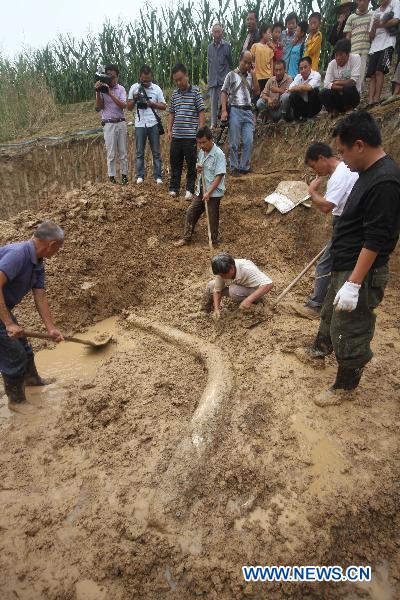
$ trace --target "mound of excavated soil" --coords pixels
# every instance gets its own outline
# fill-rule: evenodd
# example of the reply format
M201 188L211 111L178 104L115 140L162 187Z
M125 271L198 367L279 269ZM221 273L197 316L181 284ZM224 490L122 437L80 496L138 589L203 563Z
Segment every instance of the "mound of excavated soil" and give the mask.
M44 401L33 421L16 417L0 423L0 499L0 587L3 599L147 599L338 598L394 598L399 596L398 441L400 422L398 410L400 379L396 361L400 347L398 303L400 264L398 254L392 259L392 279L383 305L379 308L373 360L366 370L355 402L324 409L316 407L312 397L331 383L336 369L332 356L317 366L297 360L295 350L311 341L318 324L298 317L289 305L294 300L301 301L313 285L309 274L274 313L268 303L254 314L241 315L227 302L223 320L217 326L198 310L201 292L210 275L206 228L201 220L192 245L178 250L170 242L180 234L186 203L173 201L151 183L142 189L87 185L84 189L53 200L39 213L23 213L0 226L0 243L29 237L36 223L49 217L66 229L65 249L47 264L48 291L58 325L71 332L113 314L121 314L118 336L131 342L117 347L90 383L76 381L61 398ZM274 279L274 298L323 246L329 235L329 219L301 206L284 216L275 212L267 217L263 199L288 172L231 180L222 207L221 229L222 247L236 256L251 258ZM231 365L232 391L215 411L209 440L197 453L184 446L190 436L191 420L209 377L205 362L177 344L133 327L130 313L182 330L213 346L216 357L222 349ZM244 584L240 566L248 564L310 564L373 565L374 582L367 588L350 584ZM39 325L29 298L17 311L21 322L34 327Z

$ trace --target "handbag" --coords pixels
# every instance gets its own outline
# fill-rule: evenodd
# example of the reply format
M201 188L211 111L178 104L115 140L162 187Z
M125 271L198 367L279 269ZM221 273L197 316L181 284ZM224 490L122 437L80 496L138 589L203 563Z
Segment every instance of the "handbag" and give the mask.
M152 108L154 107L149 107L152 111L157 122L158 130L160 136L165 134L165 130L160 117L157 112ZM143 85L142 86L141 84L140 89L148 102L150 100L147 94Z

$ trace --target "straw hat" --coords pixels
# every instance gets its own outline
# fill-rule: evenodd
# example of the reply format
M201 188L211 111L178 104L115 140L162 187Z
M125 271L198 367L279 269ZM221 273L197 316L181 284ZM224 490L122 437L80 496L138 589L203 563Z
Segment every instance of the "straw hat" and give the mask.
M339 13L340 9L346 6L350 6L354 9L358 8L356 3L349 0L340 0L340 2L339 4L335 6L335 11Z

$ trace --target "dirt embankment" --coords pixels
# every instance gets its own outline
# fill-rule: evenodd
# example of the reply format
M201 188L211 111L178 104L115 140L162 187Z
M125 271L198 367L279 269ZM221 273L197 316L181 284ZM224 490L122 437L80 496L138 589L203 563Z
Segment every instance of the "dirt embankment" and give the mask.
M392 279L378 318L373 360L366 370L356 401L337 407L317 408L312 397L332 382L336 365L332 357L318 367L298 361L293 350L312 341L317 323L299 319L289 307L292 299L303 300L313 282L309 275L275 313L268 305L255 315L241 316L227 303L224 323L218 328L197 310L202 290L210 275L205 223L201 220L192 247L173 248L170 241L179 235L186 206L185 200L174 201L150 183L145 189L92 186L49 200L40 212L23 213L0 225L0 242L26 238L39 220L51 217L67 230L65 249L47 264L48 292L59 324L71 331L113 314L120 314L119 337L130 340L130 347L117 346L92 380L70 384L64 398L50 402L44 396L38 418L31 422L19 419L1 423L0 458L2 512L0 518L0 586L3 598L38 599L206 599L283 598L396 598L400 593L399 573L398 438L400 423L398 408L400 381L397 362L400 345L398 308L400 264L398 251L391 261ZM297 178L297 174L276 172L230 181L221 219L222 248L237 256L250 258L274 278L273 298L318 251L329 235L329 219L301 206L285 216L274 213L267 217L262 199L283 178ZM190 438L191 422L208 380L207 364L174 343L133 327L130 313L199 337L201 342L223 351L231 367L232 390L213 415L213 433L201 453L182 452L181 441ZM375 581L367 588L348 584L244 584L241 569L244 564L372 564ZM39 326L29 299L17 310L22 323ZM294 144L282 167L299 169L304 148L296 153ZM268 169L260 154L256 160L256 170ZM275 148L284 156L285 141ZM400 157L395 138L389 142Z

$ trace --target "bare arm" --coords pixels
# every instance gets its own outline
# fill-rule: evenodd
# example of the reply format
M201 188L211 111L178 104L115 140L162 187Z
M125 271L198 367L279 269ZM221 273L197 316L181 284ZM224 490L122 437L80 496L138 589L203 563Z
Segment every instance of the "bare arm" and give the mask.
M95 86L96 94L96 102L95 106L96 110L100 111L101 110L104 108L104 101L101 93L99 89L101 87L102 83L100 82L96 82Z
M363 248L360 253L356 264L353 271L348 280L354 283L361 285L367 275L375 260L379 253Z
M249 308L254 302L258 300L263 296L269 291L273 288L273 283L269 283L271 284L266 284L261 286L258 288L244 300L240 303L240 308Z
M220 314L219 313L219 311L222 297L222 293L220 292L214 291L213 294L213 301L214 313Z
M110 89L108 94L109 96L120 109L125 109L127 105L126 102L121 101L118 97L113 94Z
M225 91L221 91L221 96L220 94L221 102L221 108L222 106L221 115L221 119L222 121L226 121L228 117L227 107L227 103L228 95Z
M224 176L224 174L219 174L221 175L217 175L211 184L209 188L203 195L203 199L204 201L208 201L211 195L218 187L222 180Z
M252 77L253 91L254 95L257 96L260 94L260 87L258 81L256 77L255 69L253 69L251 73Z
M199 129L203 127L204 127L205 123L205 111L203 110L199 112L199 114L198 125Z
M327 200L320 192L319 189L322 184L322 180L319 176L310 183L308 190L309 194L314 205L322 212L326 214L330 212L334 207L335 205Z
M167 138L170 143L172 139L172 130L175 116L174 113L168 113L167 132Z
M45 326L49 333L53 337L55 341L59 342L65 340L60 332L55 326L52 318L48 301L45 290L43 289L34 288L32 291L36 307L39 314Z
M18 337L23 335L23 328L16 324L12 319L11 314L6 305L4 297L3 288L6 284L8 280L7 276L0 270L0 318L3 322L6 328L7 333L11 337Z

